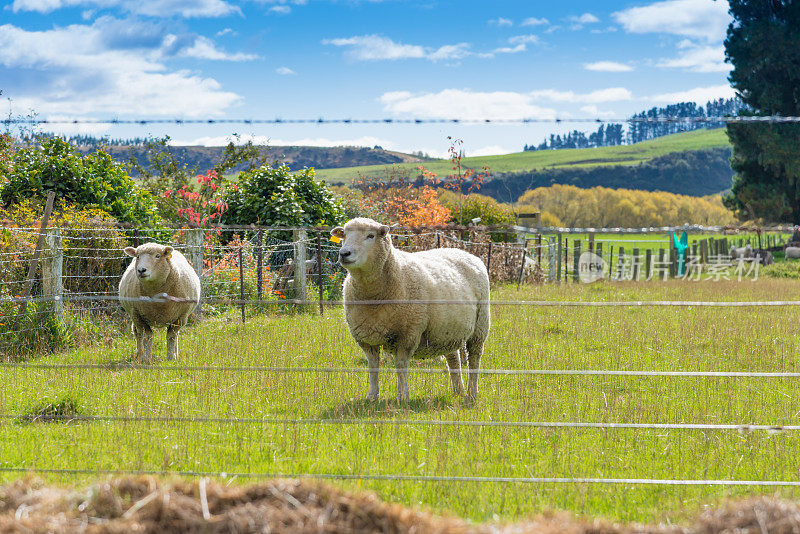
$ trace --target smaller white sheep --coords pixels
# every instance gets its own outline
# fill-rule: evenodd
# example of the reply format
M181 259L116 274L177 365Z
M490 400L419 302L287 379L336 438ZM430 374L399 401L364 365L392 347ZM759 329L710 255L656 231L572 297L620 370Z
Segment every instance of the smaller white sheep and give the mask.
M749 244L743 247L739 247L731 246L729 255L730 255L732 259L748 259L753 257L753 247Z
M201 290L200 278L183 255L169 246L165 246L155 243L147 243L136 248L128 247L123 250L127 255L135 258L123 275L119 285L119 293L121 305L132 318L137 347L136 358L143 361L150 361L153 339L152 326L167 326L167 359L178 359L178 334L199 302ZM150 301L138 300L142 297L155 297L163 294L183 300L177 301L163 298Z
M800 247L786 247L785 250L785 258L788 259L800 259Z

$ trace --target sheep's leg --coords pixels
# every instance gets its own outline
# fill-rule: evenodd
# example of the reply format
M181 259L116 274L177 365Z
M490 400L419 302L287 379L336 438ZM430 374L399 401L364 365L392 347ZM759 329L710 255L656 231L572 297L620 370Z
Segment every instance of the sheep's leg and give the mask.
M167 330L166 338L167 344L167 360L178 360L178 336L181 326L180 324L168 325Z
M461 360L458 349L452 353L446 356L447 364L449 369L450 377L454 395L459 396L464 393L464 385L461 370Z
M398 389L397 400L401 403L406 403L410 401L410 396L407 378L409 361L411 356L416 349L418 342L412 347L398 347L395 356L395 363L398 380Z
M478 382L480 366L480 360L483 352L485 339L481 338L477 339L472 338L467 345L467 357L470 371L469 376L467 392L468 398L473 401L477 399L478 393Z
M145 362L150 362L151 358L153 339L153 332L151 327L146 323L142 321L134 319L133 327L137 343L137 360Z
M373 401L377 400L379 396L379 377L380 355L380 347L375 347L367 345L361 345L367 359L369 368L369 388L367 396L367 399Z

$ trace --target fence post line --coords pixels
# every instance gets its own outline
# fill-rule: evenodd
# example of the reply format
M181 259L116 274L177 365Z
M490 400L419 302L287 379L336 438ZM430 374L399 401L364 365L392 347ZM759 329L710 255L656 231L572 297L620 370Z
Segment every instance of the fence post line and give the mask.
M241 319L243 324L245 323L245 312L244 289L244 273L243 250L243 246L239 246L238 251L239 274L240 296Z
M542 240L542 236L540 232L539 234L538 232L536 241L537 255L537 265L541 270L541 254ZM527 247L527 239L526 241L526 249Z
M562 236L560 232L557 236L557 242L556 267L555 280L560 283L561 275L561 266L562 260L561 256L562 250Z
M294 275L293 282L295 299L304 301L307 299L306 286L306 270L307 252L306 247L307 231L303 228L292 229L293 236L294 254Z
M200 228L192 228L187 231L186 239L187 253L189 257L189 261L200 279L201 283L201 294L200 301L194 313L199 321L202 317L202 306L204 282L203 271L203 257L204 231Z
M594 246L594 253L602 259L603 251L603 246L602 242L596 242Z
M589 232L588 239L588 248L589 252L594 252L595 240L595 236L594 232Z
M257 259L257 295L258 301L262 301L263 299L263 229L259 229L257 233L257 243L256 247Z
M487 257L486 267L488 273L490 270L491 261L492 249L492 244L491 239L488 244ZM491 279L491 274L490 276L490 281Z
M614 245L610 245L609 248L609 279L612 280L613 278L614 249Z
M632 272L633 280L638 282L640 275L640 262L639 260L640 250L638 247L634 247L632 251Z
M574 240L573 265L574 272L573 273L573 281L577 283L579 280L579 264L581 252L581 241L578 239Z
M554 238L548 238L548 281L552 283L556 282L556 244Z
M624 247L620 246L618 252L618 272L619 276L616 278L620 281L624 280L623 279L624 274L625 258L625 251Z
M648 248L645 253L645 280L649 280L651 276L652 256L652 250Z
M59 319L63 319L64 304L63 303L63 250L62 245L61 230L57 228L45 230L46 234L46 241L47 253L43 256L42 271L43 294L53 298L52 310L57 315Z
M564 281L566 284L568 280L569 252L569 242L568 238L564 238Z
M708 252L709 254L708 245L708 239L704 239L700 241L700 257L701 263L706 264L708 263Z
M441 248L441 237L439 232L437 230L435 234L436 236L436 248Z
M323 298L323 272L322 255L321 246L322 232L321 230L317 232L317 248L316 253L317 259L318 279L319 301L319 306L320 316L324 315Z
M45 233L44 232L48 225L55 198L55 192L49 190L42 220L40 226L39 234L33 256L30 262L25 283L21 297L23 299L20 306L18 321L24 316L27 310L27 300L30 296L31 291L37 268L39 257L44 244Z
M134 248L138 248L140 239L139 238L139 230L138 228L134 228L133 233L133 246Z

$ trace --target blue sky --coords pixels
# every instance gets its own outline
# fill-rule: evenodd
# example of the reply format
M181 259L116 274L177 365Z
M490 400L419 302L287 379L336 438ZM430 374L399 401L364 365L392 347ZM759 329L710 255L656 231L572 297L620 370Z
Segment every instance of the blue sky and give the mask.
M0 0L0 89L5 99L0 111L54 118L275 118L412 118L530 118L623 117L645 108L687 100L699 101L734 95L726 80L730 66L724 63L723 40L729 19L726 0L507 2L311 0L256 0L245 2L215 0ZM363 145L442 155L447 151L447 136L463 137L467 156L519 151L525 143L538 143L549 132L594 128L590 123L515 125L398 125L146 126L69 126L61 132L119 136L169 135L178 142L221 144L233 133L270 144Z

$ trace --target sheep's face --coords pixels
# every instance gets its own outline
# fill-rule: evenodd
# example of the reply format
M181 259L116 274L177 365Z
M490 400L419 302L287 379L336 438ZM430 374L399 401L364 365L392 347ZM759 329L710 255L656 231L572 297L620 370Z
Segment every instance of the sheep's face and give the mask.
M138 279L143 282L157 283L161 283L165 282L171 270L170 260L173 252L173 248L169 246L164 246L154 243L147 243L136 248L130 247L123 249L127 255L135 258L135 272Z
M346 223L344 227L338 227L332 230L331 234L343 240L339 253L339 261L343 267L349 271L372 264L379 258L385 256L389 244L389 227L367 218L357 218Z

